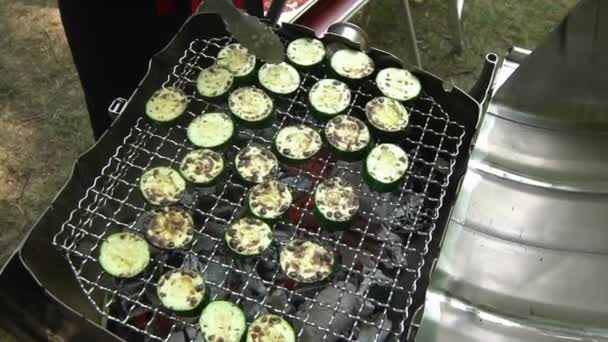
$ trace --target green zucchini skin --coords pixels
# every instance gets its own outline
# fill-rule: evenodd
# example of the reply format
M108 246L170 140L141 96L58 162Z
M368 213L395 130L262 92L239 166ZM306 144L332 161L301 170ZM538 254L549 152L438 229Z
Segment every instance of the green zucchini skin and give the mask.
M380 192L390 192L394 190L400 186L406 173L409 166L409 162L407 158L407 154L398 146L393 144L380 144L372 149L370 153L363 164L363 177L366 182L371 189ZM398 157L400 164L405 164L405 168L403 172L400 177L393 181L389 182L384 182L379 180L373 176L368 169L368 161L375 152L374 150L383 148L382 145L387 145L394 146L402 152L405 157L405 161L402 161L402 157L400 154Z
M284 184L276 180L272 180L258 184L251 188L247 197L247 207L249 212L254 216L272 225L275 222L282 217L289 208L293 201L293 197L288 187ZM271 198L280 198L281 202L277 208L271 208L259 202L259 197L269 193L271 193Z
M300 38L290 42L287 47L286 54L288 61L298 69L304 71L308 71L316 68L324 63L326 51L324 44L319 40L315 38Z
M279 96L289 95L294 93L299 89L301 82L301 77L297 70L291 65L285 62L274 64L265 63L258 71L258 82L263 88L271 94ZM277 77L280 81L275 81ZM289 78L282 76L289 76Z
M227 301L212 301L204 308L199 318L199 324L203 341L208 342L239 342L244 340L247 326L246 317L242 309L234 303ZM214 322L214 319L218 319L220 322Z
M333 76L352 86L357 86L372 78L375 71L375 63L368 55L363 52L351 49L342 49L337 51L331 56L329 64L330 70Z
M149 242L156 247L165 250L171 250L186 247L191 241L194 234L194 222L191 215L184 209L178 206L166 206L157 208L143 214L140 218L146 236Z
M208 299L208 292L206 289L206 282L204 276L200 273L184 269L174 269L163 274L159 279L157 286L157 295L163 307L180 316L189 317L199 316ZM167 292L172 290L187 290L188 295L181 294L176 296L183 297L178 300L188 301L187 305L192 306L188 309L177 307L169 302L171 294ZM178 286L178 289L171 289L170 286L183 281L184 285ZM188 290L193 282L198 284ZM178 305L184 305L182 302Z
M150 261L150 248L144 237L138 234L129 232L119 232L111 235L104 239L100 247L98 261L104 271L114 277L119 278L132 278L144 272ZM129 262L124 261L129 258Z
M275 119L275 110L272 98L265 92L263 90L253 86L249 86L235 89L229 96L228 101L229 109L236 121L243 127L255 129L266 128L271 126ZM242 110L242 105L255 102L260 112L258 114L262 118L253 120L244 117L247 113Z
M274 178L279 168L279 163L275 154L266 147L255 143L247 146L239 151L235 157L234 167L237 174L242 180L248 184L258 184ZM248 171L247 167L251 167L253 163L263 164L267 167L261 168L257 168L253 171Z
M249 52L247 48L238 43L233 43L224 47L218 52L216 64L229 70L235 76L235 81L240 82L251 80L252 76L254 76L258 62L255 56Z
M311 87L308 98L312 115L320 121L326 121L331 119L337 115L344 113L350 105L352 97L351 91L345 83L334 79L321 79Z
M254 320L248 328L246 342L259 342L263 341L274 342L297 342L297 333L290 322L280 316L272 314L263 314Z
M409 119L410 115L408 111L400 102L390 98L384 97L376 97L368 102L365 107L365 114L371 130L374 136L378 139L389 142L397 143L403 140L410 132ZM397 115L404 116L396 122L393 122L391 127L384 126L379 120L378 111L391 111Z
M226 230L224 241L226 246L233 256L240 258L249 258L256 257L264 253L273 241L273 235L271 227L264 221L254 217L245 216L235 221L230 223ZM246 240L244 244L238 243L245 238L250 238L254 240ZM246 230L249 230L250 235L248 237ZM254 241L259 241L256 245Z
M282 271L287 277L304 284L329 281L335 272L337 263L335 254L328 248L322 244L314 241L301 239L295 239L290 241L287 245L283 247L280 253L279 263ZM320 253L321 257L317 257ZM297 264L297 268L293 266Z
M146 103L145 108L145 113L148 120L153 124L160 127L172 125L182 117L188 106L189 102L188 98L184 91L176 87L171 86L167 87L161 88L154 92ZM163 108L163 106L167 106L168 108Z
M314 192L315 210L315 215L321 220L321 226L327 229L334 230L347 228L355 219L360 206L360 198L354 187L347 181L343 178L339 177L332 177L318 184Z
M184 180L179 172L169 167L160 166L145 170L140 179L139 188L144 198L150 203L154 205L168 205L176 203L180 201L186 189L186 181ZM148 189L155 186L161 186L162 190L160 195L158 189L154 191Z
M227 69L217 65L202 69L197 78L196 84L197 90L199 95L208 101L211 101L215 103L222 101L226 98L233 87L235 83L233 74ZM208 89L208 86L214 84L216 87L221 89Z
M237 132L237 128L233 120L228 114L221 112L209 112L196 117L192 120L188 126L187 131L188 140L197 147L221 151L230 146ZM215 134L212 137L217 137L226 132L229 132L229 136L225 138L223 142L221 141L214 142L209 140L211 138L205 136L209 130L211 131L215 129L220 129L222 133ZM223 127L213 127L222 124L223 122Z
M199 150L194 150L185 155L180 165L180 173L184 179L185 179L189 182L198 186L215 186L227 173L227 164L222 155L210 149L197 149ZM191 175L189 168L201 168L203 172L207 171L211 175L211 179L202 181L194 178L201 175ZM218 171L218 164L221 169Z
M365 157L371 148L373 141L371 133L369 129L364 122L352 116L341 115L337 115L329 121L325 126L323 138L337 158L349 162L361 160ZM349 134L356 135L360 138L351 141L345 146L346 142L344 136ZM347 149L354 144L364 144L363 148L355 148Z
M305 125L299 124L298 125L286 126L279 130L274 140L273 148L278 158L282 161L288 164L295 165L303 163L317 156L322 149L323 143L321 135L311 128ZM297 143L296 138L300 141L309 141L310 148L304 151L297 151L299 152L303 152L301 156L295 155L291 152L292 148L285 146L287 143L296 141L295 147L302 146L302 143Z
M376 85L383 95L387 97L403 103L409 103L413 102L418 98L422 91L421 83L417 77L407 70L399 68L386 68L381 70L380 70L376 76Z

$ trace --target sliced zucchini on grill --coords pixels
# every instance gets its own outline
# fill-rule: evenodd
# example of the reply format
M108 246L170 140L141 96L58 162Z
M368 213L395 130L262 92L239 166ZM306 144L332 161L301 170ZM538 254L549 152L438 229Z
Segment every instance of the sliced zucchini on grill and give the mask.
M335 262L333 254L326 248L320 244L312 241L296 239L289 242L282 250L280 254L280 265L282 269L288 277L298 282L305 283L311 283L325 280L332 274Z
M180 172L185 179L193 183L201 185L210 185L214 183L223 172L225 168L225 164L221 154L207 149L200 149L198 150L194 150L185 155L180 165Z
M201 308L203 304L206 292L206 285L204 277L200 273L183 269L176 269L163 274L160 278L157 287L157 295L162 305L166 308L181 314L186 315L197 314Z
M165 167L164 166L151 168L144 172L140 180L139 187L145 199L152 204L157 205L166 205L176 203L180 201L186 189L186 183L179 172L169 167Z
M298 89L301 80L298 71L292 66L284 62L277 64L273 64L265 63L260 69L258 73L258 78L261 85L272 93L284 95L292 93Z
M324 44L320 40L313 38L299 38L289 43L286 53L288 59L297 66L307 68L320 64L323 60L326 52Z
M297 335L290 323L280 316L272 314L263 314L251 323L248 329L247 334L246 342L297 342Z
M378 88L385 96L398 101L407 101L418 97L421 91L421 84L417 77L407 70L398 68L387 68L380 70L376 78L376 83Z
M351 99L351 92L347 85L337 80L331 79L322 79L313 85L309 93L309 101L315 114L321 119L328 119L336 115L345 111L349 106Z
M262 254L272 242L273 236L271 228L268 224L258 218L250 217L244 217L230 224L226 231L225 238L227 246L236 254L242 256L250 256Z
M405 130L409 121L409 114L406 108L398 101L385 97L377 97L367 103L365 109L367 119L373 127L381 133L387 133L389 134L399 132Z
M331 67L334 72L341 77L347 80L361 80L369 76L374 72L375 64L373 60L366 54L360 51L349 49L343 49L335 52L332 56L330 60Z
M181 116L186 110L188 103L188 99L185 93L181 89L174 87L166 87L160 89L153 93L149 100L147 101L145 110L148 118L157 123L164 124L172 122Z
M226 145L234 135L235 131L235 126L229 115L219 112L213 112L201 115L192 120L187 129L188 138L195 146L206 148L219 148Z
M212 67L204 69L199 73L196 84L199 94L207 98L218 98L228 93L234 82L234 75L227 69L217 65L210 66Z
M333 177L319 184L316 189L314 195L316 212L321 216L323 223L331 227L349 222L353 219L359 208L360 202L359 196L352 185L344 179L340 177Z
M147 237L151 244L162 249L175 249L184 247L191 241L194 234L194 223L191 215L182 208L170 206L172 207L160 207L144 214L141 221Z
M322 147L322 138L316 131L309 127L304 125L294 125L292 126L287 126L279 130L276 136L274 144L277 151L286 161L300 162L309 159L319 152Z
M245 77L249 75L254 71L256 64L256 59L254 55L249 52L247 48L242 45L237 43L233 43L228 45L221 50L220 51L217 56L217 65L225 68L231 72L236 77Z
M257 127L264 126L271 123L271 115L273 111L273 100L261 89L252 86L250 87L242 87L237 89L230 94L228 101L228 105L231 112L243 123L252 127Z
M203 340L207 342L240 342L246 331L246 320L245 315L239 307L233 303L228 301L212 301L204 308L199 319L199 323Z
M251 189L248 198L248 203L249 209L253 215L261 219L272 220L276 219L286 212L292 201L292 194L286 185L276 180L272 180L256 185Z
M148 244L144 238L138 234L126 232L111 234L104 240L100 247L99 262L104 271L113 276L119 278L131 278L141 273L148 266L150 259L150 252Z
M406 153L398 146L394 144L380 144L372 149L366 160L364 173L371 188L380 191L388 191L395 188L406 173L408 166L408 158Z
M239 151L235 158L235 167L238 174L245 181L253 183L260 183L272 179L278 170L278 161L275 155L267 148L263 146L255 144L252 144Z
M371 136L368 128L362 121L352 116L338 115L332 119L326 124L324 132L326 140L338 156L347 160L357 160L362 158L366 153L371 143Z

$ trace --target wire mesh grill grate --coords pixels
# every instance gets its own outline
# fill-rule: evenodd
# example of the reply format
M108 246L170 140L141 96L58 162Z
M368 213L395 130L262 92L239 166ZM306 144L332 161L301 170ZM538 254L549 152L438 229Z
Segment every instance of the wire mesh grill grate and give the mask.
M156 340L173 340L179 336L186 340L200 339L197 319L177 316L161 307L156 296L156 281L162 273L177 267L187 267L199 270L205 275L211 299L229 299L241 305L251 321L260 313L271 312L282 315L293 323L301 341L380 341L397 340L406 329L405 323L414 310L411 304L445 192L465 131L429 96L423 94L416 102L408 106L411 115L409 136L400 143L410 158L410 166L402 186L391 193L379 194L369 189L360 176L360 162L349 163L338 160L328 151L322 151L319 157L297 167L282 165L279 178L291 188L295 199L286 216L274 225L275 242L262 256L250 260L232 259L222 241L225 225L245 212L243 202L249 188L231 172L222 183L210 188L189 188L181 203L193 214L197 231L189 248L170 252L153 250L153 259L144 274L134 279L117 280L102 271L96 260L101 241L111 233L122 230L138 230L137 217L153 207L143 199L137 187L139 177L146 168L159 165L177 167L182 156L194 148L187 140L185 124L157 128L141 116L102 170L52 242L64 252L86 296L115 329L127 327ZM338 267L330 282L305 286L295 284L284 276L278 266L278 249L295 237L318 240L336 253ZM339 174L356 186L361 196L361 211L350 229L341 232L321 230L314 218L310 193L322 179ZM308 91L315 82L325 76L322 69L301 73L302 82L297 92L289 96L274 96L277 117L272 127L260 130L240 129L234 143L223 153L230 165L239 149L252 142L269 146L278 129L288 124L303 123L319 131L324 127L310 115L306 101ZM187 114L190 119L203 112L227 110L225 103L209 103L196 93L195 79L201 69L214 63L214 57L222 47L232 42L230 37L193 41L169 73L163 86L176 86L185 90L191 99ZM364 118L364 104L378 94L373 81L351 88L353 98L347 114Z

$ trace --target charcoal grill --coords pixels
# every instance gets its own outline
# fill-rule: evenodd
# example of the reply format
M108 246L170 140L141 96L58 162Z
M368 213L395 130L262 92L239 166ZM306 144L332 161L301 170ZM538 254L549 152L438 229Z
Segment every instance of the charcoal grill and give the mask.
M423 304L432 262L437 256L439 242L465 169L480 113L479 103L455 87L446 87L440 79L422 70L415 70L423 85L424 94L408 108L411 113L410 133L400 144L408 153L411 164L402 187L394 192L382 195L369 190L361 179L360 164L337 161L329 151L323 151L318 158L298 167L282 165L279 178L293 190L295 199L286 217L274 225L276 244L252 263L230 258L225 252L221 238L221 228L243 213L243 201L249 188L230 173L226 181L212 188L190 188L181 203L192 212L198 229L191 247L186 250L168 253L155 251L149 269L138 279L116 281L103 272L96 261L99 246L104 237L117 230L138 230L137 218L151 208L137 190L137 181L147 167L159 165L177 166L181 157L194 147L188 144L183 123L168 127L153 126L143 116L144 104L152 92L163 86L176 86L185 90L191 100L186 121L203 112L217 109L226 110L225 105L204 101L196 92L193 81L201 68L211 65L219 49L232 42L219 17L213 14L201 14L191 17L170 44L152 59L149 71L112 127L97 144L76 162L72 177L33 229L20 252L22 262L45 291L70 314L76 314L124 339L145 340L196 340L199 333L196 320L176 316L162 308L154 297L156 280L164 271L184 265L201 270L207 277L212 299L230 299L244 307L250 321L265 311L277 313L292 321L302 341L386 341L405 340L415 311ZM296 236L320 241L337 253L339 266L332 282L317 286L304 286L291 282L280 273L276 251ZM309 193L320 180L333 175L340 175L357 185L362 198L362 211L353 227L341 233L323 231L314 221ZM324 127L309 114L306 95L313 83L325 76L323 69L301 73L302 83L295 95L274 97L277 118L272 127L262 130L243 129L225 155L231 163L236 152L252 141L270 146L275 131L288 124L304 123L320 131ZM378 94L372 80L351 88L354 96L347 115L363 117L365 103ZM285 23L277 32L285 40L314 35L308 28ZM403 65L394 55L373 48L370 54L379 68ZM357 47L356 43L330 32L322 38L325 43Z

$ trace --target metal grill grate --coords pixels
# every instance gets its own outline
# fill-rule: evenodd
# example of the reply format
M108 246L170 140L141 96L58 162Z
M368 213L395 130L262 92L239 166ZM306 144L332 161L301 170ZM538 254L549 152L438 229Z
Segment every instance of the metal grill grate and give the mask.
M146 168L159 165L178 166L182 156L194 148L187 142L185 126L157 127L140 118L96 178L53 241L65 254L85 294L114 329L128 327L153 339L171 341L180 336L185 340L200 339L197 318L179 317L161 307L155 296L156 281L163 272L182 266L198 269L205 275L212 300L229 299L243 306L249 320L266 311L282 315L292 321L302 341L333 341L396 340L407 330L405 325L414 309L411 304L448 182L465 132L463 126L451 120L448 114L428 95L424 95L408 108L411 114L409 136L400 144L408 153L411 165L401 188L388 194L375 193L361 180L360 162L350 163L336 160L330 152L323 151L318 158L298 167L282 165L279 178L290 187L294 195L294 201L285 218L274 224L275 242L260 258L249 260L232 259L225 249L222 238L225 225L244 212L243 202L249 188L231 173L223 183L210 188L189 188L181 204L190 210L196 222L196 232L191 246L186 250L167 252L154 250L152 262L144 274L135 279L117 280L102 271L96 260L101 240L118 230L138 230L137 217L152 208L142 197L137 187L138 179ZM338 268L330 283L303 286L289 281L278 268L278 249L296 236L321 241L338 255ZM342 232L323 231L314 221L310 193L320 180L338 174L356 184L361 195L361 211L352 227ZM271 128L260 130L240 129L234 144L225 151L226 160L232 164L235 153L250 142L269 145L279 128L292 123L304 123L319 131L324 127L309 114L306 97L311 85L324 76L322 69L301 74L302 84L296 93L290 96L274 96L277 118ZM173 85L185 89L191 100L187 113L190 119L203 112L227 109L225 103L213 104L200 98L195 89L195 79L201 69L212 64L219 49L233 41L230 37L193 41L169 73L163 86ZM364 118L364 104L378 94L374 82L369 81L355 88L348 114Z

